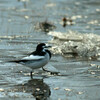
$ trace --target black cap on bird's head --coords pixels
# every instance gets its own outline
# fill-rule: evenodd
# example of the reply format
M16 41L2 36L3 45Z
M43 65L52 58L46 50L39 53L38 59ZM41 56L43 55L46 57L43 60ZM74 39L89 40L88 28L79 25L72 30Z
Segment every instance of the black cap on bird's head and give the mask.
M43 50L43 49L51 47L52 46L49 46L44 43L41 43L37 45L36 50L39 51Z

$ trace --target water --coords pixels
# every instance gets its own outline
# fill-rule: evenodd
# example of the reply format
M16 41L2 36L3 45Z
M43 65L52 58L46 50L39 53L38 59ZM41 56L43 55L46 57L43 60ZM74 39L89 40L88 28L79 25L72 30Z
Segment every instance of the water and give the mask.
M100 62L99 64L100 56L100 35L99 37L100 31L100 0L79 0L54 0L45 0L41 1L41 0L36 1L28 0L0 0L0 58L0 100L22 100L23 98L26 100L36 100L36 98L40 100L100 100ZM32 81L30 78L28 73L32 70L27 67L18 64L10 63L5 62L8 60L19 59L24 56L33 51L38 43L43 42L52 45L51 51L53 55L51 60L48 65L45 66L48 70L60 72L59 75L51 75L48 73L44 72L40 69L34 70L34 77ZM39 27L38 24L45 21L49 22L57 27L56 28L47 33L42 30L36 30L40 28ZM63 16L72 20L73 25L69 24L64 27L62 26L63 22L62 23ZM36 29L37 25L38 28Z

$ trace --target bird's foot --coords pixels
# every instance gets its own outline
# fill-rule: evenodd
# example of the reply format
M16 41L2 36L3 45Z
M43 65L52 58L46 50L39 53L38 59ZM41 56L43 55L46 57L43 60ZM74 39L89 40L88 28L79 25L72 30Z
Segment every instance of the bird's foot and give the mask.
M51 75L58 75L59 73L60 72L55 72L49 71L45 69L42 67L43 71L49 72Z
M60 73L58 72L50 72L51 75L58 75Z

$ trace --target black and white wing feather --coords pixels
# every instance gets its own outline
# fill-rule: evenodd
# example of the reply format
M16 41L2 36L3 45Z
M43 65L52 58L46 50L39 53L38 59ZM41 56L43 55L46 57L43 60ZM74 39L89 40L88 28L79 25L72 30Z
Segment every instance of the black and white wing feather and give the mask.
M30 56L23 57L23 58L19 60L9 61L10 62L22 63L23 62L24 63L28 61L36 61L44 59L44 56L42 56L34 55L36 56L32 55L28 55Z

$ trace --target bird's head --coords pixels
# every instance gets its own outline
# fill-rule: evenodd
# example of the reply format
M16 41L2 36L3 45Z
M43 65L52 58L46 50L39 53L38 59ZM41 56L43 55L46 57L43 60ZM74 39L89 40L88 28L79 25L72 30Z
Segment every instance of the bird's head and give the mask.
M44 43L41 43L37 45L36 50L37 51L42 51L46 49L51 47L52 46L48 46L48 45Z

